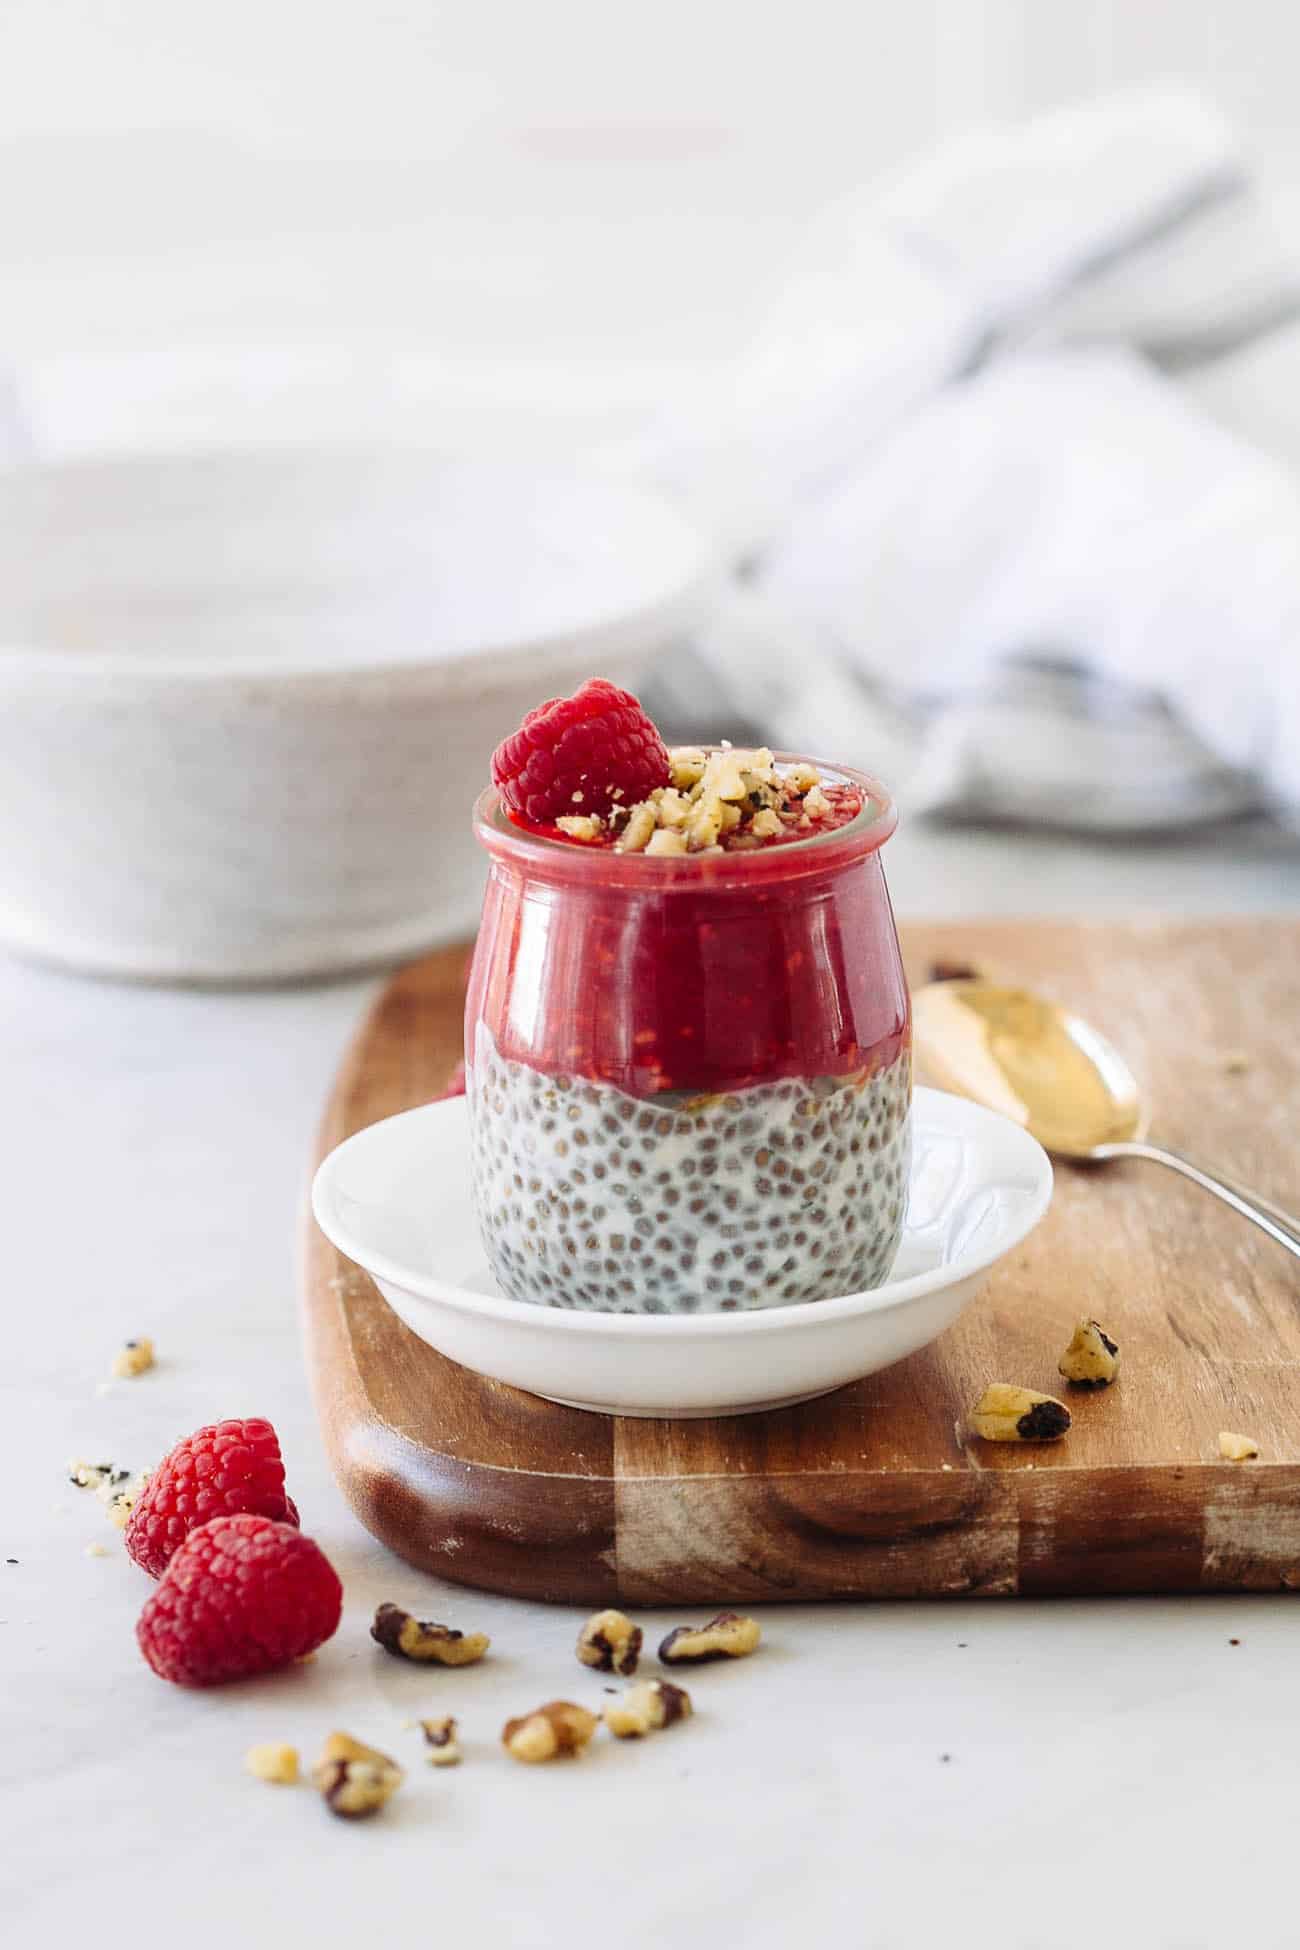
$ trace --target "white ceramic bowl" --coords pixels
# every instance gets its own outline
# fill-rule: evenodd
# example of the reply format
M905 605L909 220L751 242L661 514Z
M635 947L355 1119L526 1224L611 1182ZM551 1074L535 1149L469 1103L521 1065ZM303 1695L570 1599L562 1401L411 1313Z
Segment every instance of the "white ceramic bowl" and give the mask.
M494 745L532 705L596 672L629 679L679 638L707 591L709 564L692 532L654 499L607 477L465 463L416 452L334 449L25 465L0 472L0 941L93 971L154 979L267 980L322 973L392 958L469 931L477 914L483 872L468 821Z
M622 1415L687 1417L756 1411L809 1398L886 1367L934 1340L978 1293L992 1265L1017 1246L1048 1209L1052 1185L1051 1165L1037 1142L1011 1121L960 1098L921 1088L915 1097L913 1161L904 1238L890 1282L869 1292L814 1303L725 1315L649 1316L572 1312L509 1301L493 1285L470 1208L467 1115L464 1098L432 1104L373 1125L340 1145L321 1165L312 1190L315 1219L331 1242L372 1276L388 1303L421 1339L464 1366L571 1406Z

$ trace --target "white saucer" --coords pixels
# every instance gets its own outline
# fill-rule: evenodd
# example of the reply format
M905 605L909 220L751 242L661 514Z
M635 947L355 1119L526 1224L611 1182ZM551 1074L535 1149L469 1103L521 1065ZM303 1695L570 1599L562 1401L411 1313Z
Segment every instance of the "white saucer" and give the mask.
M320 1165L312 1192L315 1220L336 1247L368 1272L401 1319L426 1343L470 1369L565 1404L597 1412L638 1416L691 1417L750 1412L806 1400L886 1367L934 1340L977 1294L993 1264L1016 1247L1044 1215L1052 1193L1052 1166L1036 1141L1010 1120L954 1096L923 1088L916 1091L908 1218L892 1278L873 1291L814 1303L737 1313L681 1316L609 1314L544 1308L503 1298L488 1269L470 1207L467 1108L463 1097L435 1103L374 1124L340 1145Z

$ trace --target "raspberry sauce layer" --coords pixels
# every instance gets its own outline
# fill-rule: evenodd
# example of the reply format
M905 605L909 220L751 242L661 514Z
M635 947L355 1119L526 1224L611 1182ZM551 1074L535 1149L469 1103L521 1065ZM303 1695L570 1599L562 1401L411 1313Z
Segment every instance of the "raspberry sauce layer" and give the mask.
M860 810L827 831L743 853L657 858L537 837L510 824L490 792L478 803L477 830L493 859L467 1005L467 1058L472 1067L478 1025L485 1024L501 1057L546 1072L605 1082L631 1097L650 1098L669 1092L719 1093L783 1079L822 1079L883 1072L910 1046L910 1009L878 850L895 824L892 806L875 781L839 769L827 782L856 792Z

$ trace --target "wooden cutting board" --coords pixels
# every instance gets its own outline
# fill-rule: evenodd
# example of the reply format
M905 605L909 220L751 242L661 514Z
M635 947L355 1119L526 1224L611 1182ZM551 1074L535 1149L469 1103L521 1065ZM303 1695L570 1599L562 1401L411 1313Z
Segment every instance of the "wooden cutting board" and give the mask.
M407 1560L444 1577L508 1593L572 1603L693 1601L1300 1588L1300 1266L1282 1250L1206 1195L1154 1165L1133 1164L1092 1171L1060 1166L1052 1212L961 1321L927 1352L825 1399L759 1416L676 1422L601 1417L559 1407L472 1374L427 1349L391 1312L368 1280L308 1223L304 1301L309 1360L332 1464L361 1522ZM908 928L903 945L914 984L937 958L973 959L1001 976L1041 987L1103 1028L1152 1088L1156 1135L1202 1154L1293 1209L1300 1205L1295 1145L1300 1093L1300 922L1176 924L968 923ZM362 1126L438 1094L460 1052L464 949L434 954L395 976L354 1040L323 1118L319 1155ZM980 1445L964 1437L963 1419L987 1382L1000 1378L1059 1392L1056 1362L1076 1315L1095 1314L1122 1345L1122 1379L1103 1394L1074 1396L1074 1429L1059 1446ZM1255 1437L1261 1460L1234 1466L1217 1458L1221 1428Z

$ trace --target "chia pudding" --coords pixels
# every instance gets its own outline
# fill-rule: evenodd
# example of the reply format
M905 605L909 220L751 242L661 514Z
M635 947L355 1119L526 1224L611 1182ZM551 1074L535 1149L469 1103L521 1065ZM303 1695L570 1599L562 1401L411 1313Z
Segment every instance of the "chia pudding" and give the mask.
M481 1024L471 1076L472 1175L477 1220L497 1283L515 1299L579 1310L658 1313L743 1310L808 1301L872 1288L889 1275L902 1231L910 1156L910 1056L904 1051L887 1070L813 1079L787 1078L718 1095L667 1093L639 1100L601 1081L546 1072L503 1058Z
M520 813L496 790L481 797L475 823L492 862L467 1002L466 1067L475 1214L495 1278L510 1298L558 1308L652 1314L741 1311L808 1302L871 1288L888 1277L902 1232L910 1161L911 1013L878 851L895 824L887 794L861 773L729 747L663 753L663 781L633 801L566 774L566 792ZM653 745L637 745L637 765L656 777Z

